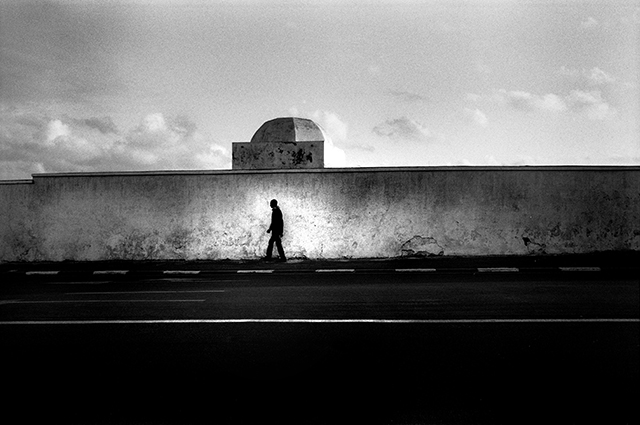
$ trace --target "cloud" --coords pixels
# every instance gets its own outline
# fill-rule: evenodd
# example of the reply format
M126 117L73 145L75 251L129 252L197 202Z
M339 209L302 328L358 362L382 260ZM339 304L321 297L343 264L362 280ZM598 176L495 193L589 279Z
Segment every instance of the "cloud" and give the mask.
M348 124L343 121L338 115L332 112L317 110L312 116L314 121L321 125L327 136L329 136L333 141L340 142L346 142L348 139Z
M486 127L488 123L488 119L484 113L478 109L474 109L466 108L464 110L465 115L473 121L473 122L482 127Z
M602 86L615 83L616 79L610 74L597 67L595 67L589 70L583 69L579 70L574 68L569 68L562 66L559 71L560 75L567 77L577 83L586 84L590 86Z
M47 123L46 132L46 142L53 143L56 139L60 138L64 138L69 136L70 132L69 126L64 124L59 120L52 120Z
M434 137L433 133L423 125L406 117L403 117L395 119L389 120L373 128L374 133L380 136L387 137L393 140L418 141L427 141L433 139Z
M604 120L616 114L616 110L603 100L600 90L585 92L587 91L574 90L567 96L567 100L572 110L585 113L590 119L597 120Z
M110 134L108 133L118 134L118 128L110 117L94 117L90 118L80 119L75 119L74 122L79 125L84 126L95 129L99 131L104 134Z
M561 97L555 94L537 95L528 92L520 91L507 91L503 89L498 92L498 98L516 109L528 111L537 110L555 112L567 110L567 105Z
M583 29L587 29L587 30L595 28L599 26L599 22L594 18L592 17L588 17L587 19L581 22L580 27Z
M345 151L336 145L344 145L348 143L348 124L341 119L338 115L332 112L316 110L312 115L312 119L321 127L325 136L325 165L328 167L346 167L346 156Z
M539 95L523 91L508 91L501 89L495 95L491 97L491 100L497 101L518 110L532 112L537 112L541 111L551 113L559 113L568 112L578 114L582 114L592 120L604 120L613 117L618 112L602 96L601 91L597 90L586 91L582 90L573 90L568 95L562 96L554 94Z
M615 80L613 77L602 70L596 67L589 71L586 77L589 82L594 85L604 85L609 84L615 82Z
M110 117L75 118L71 117L53 117L44 108L0 106L0 151L2 159L0 163L0 179L11 179L30 178L31 173L41 172L112 171L125 171L228 168L230 164L230 155L227 149L213 142L198 131L195 124L186 117L167 118L161 113L150 114L143 118L138 126L126 132L120 132Z

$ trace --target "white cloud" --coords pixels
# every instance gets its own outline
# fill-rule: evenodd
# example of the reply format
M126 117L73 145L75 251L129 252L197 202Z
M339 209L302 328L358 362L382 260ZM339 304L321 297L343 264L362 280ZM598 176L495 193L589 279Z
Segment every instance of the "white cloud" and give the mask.
M52 143L59 137L64 137L70 135L70 130L68 125L66 125L59 120L52 120L48 122L46 130L46 142Z
M329 167L340 168L346 167L346 156L345 151L335 146L332 140L329 139L325 141L325 166Z
M499 90L491 99L510 106L515 109L532 112L541 111L554 113L569 112L578 114L582 114L592 120L601 120L608 119L614 116L618 112L602 97L602 93L598 90L587 91L579 90L574 90L565 96L561 96L554 94L539 95L521 91L513 91Z
M616 79L612 75L597 67L595 67L589 70L585 69L580 70L573 68L569 68L562 66L559 71L560 75L567 77L577 83L586 84L590 86L602 86L615 83Z
M325 136L325 143L324 150L325 156L324 161L326 167L346 167L346 152L336 145L343 146L348 143L348 124L341 119L338 115L332 112L316 110L312 115L312 119L319 125Z
M596 85L604 85L609 84L615 82L615 79L610 75L604 71L596 67L589 71L586 77L591 84Z
M148 114L138 126L128 132L120 132L109 117L89 118L52 117L44 108L9 107L0 105L0 150L2 157L0 164L0 179L13 179L30 178L31 173L42 172L104 171L229 168L230 164L230 155L227 149L214 143L198 131L194 123L185 117L167 118L161 113Z
M567 107L563 99L559 96L555 94L547 94L537 98L535 102L537 107L542 110L551 111L563 111L567 109Z
M466 108L464 110L465 115L473 121L473 122L482 127L486 127L487 123L488 123L488 119L484 113L478 109L474 109Z
M348 124L343 121L338 115L332 112L317 110L312 116L314 121L319 124L331 139L338 142L346 142L348 138Z
M373 132L380 136L387 137L393 140L420 141L427 141L433 139L434 137L433 133L426 127L420 123L406 117L396 118L387 121L374 127Z
M602 99L601 91L591 91L587 92L578 90L573 90L568 97L567 95L567 100L571 106L572 110L585 113L588 118L595 120L601 120L609 118L616 114L615 109L610 106L607 102Z
M528 92L520 91L513 91L499 90L498 95L499 99L517 109L524 110L537 110L555 112L563 111L567 109L567 107L563 99L556 94L536 95Z

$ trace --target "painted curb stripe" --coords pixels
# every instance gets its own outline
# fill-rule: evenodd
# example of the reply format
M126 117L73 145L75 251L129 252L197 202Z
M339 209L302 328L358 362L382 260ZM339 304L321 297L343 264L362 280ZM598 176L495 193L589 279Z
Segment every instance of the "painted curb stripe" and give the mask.
M318 323L339 324L365 323L370 324L522 324L582 323L640 323L639 318L628 319L597 318L593 319L414 319L293 319L188 319L166 320L62 320L40 321L0 321L0 325L88 325L101 324L105 325L120 324L227 324L252 323L301 323L314 324Z
M478 272L519 272L519 269L514 267L491 267L487 268L477 268Z
M560 267L558 268L562 271L573 272L599 272L601 271L600 267Z

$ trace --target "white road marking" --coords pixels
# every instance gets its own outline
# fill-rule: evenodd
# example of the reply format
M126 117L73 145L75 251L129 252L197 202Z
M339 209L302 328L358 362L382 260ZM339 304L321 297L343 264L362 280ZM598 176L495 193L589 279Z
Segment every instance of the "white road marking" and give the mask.
M410 268L408 269L395 269L396 272L402 272L400 273L407 272L434 272L437 270L434 268Z
M351 273L355 272L355 269L317 269L316 272L319 273Z
M195 275L200 274L201 270L166 270L162 272L164 273L162 274L180 275L184 274L185 275Z
M206 324L267 323L303 323L314 324L318 323L339 324L364 323L371 324L507 324L532 323L536 324L557 323L640 323L639 318L629 319L600 318L588 319L581 319L184 319L168 320L164 319L152 320L49 320L37 321L33 320L19 321L0 321L0 325L83 325L106 324L197 324L202 323Z
M92 272L95 275L124 275L128 273L130 271L126 270L100 270Z
M59 274L59 271L28 271L25 273L27 276L36 275L55 275Z
M258 269L254 270L237 270L237 273L248 273L267 274L272 273L275 271L273 269L269 270L265 269Z
M519 269L514 267L490 267L486 268L478 268L479 273L480 272L519 272Z
M558 268L562 271L575 272L597 272L601 271L600 267L560 267Z
M71 292L65 294L67 295L102 295L135 294L165 294L188 293L224 293L226 290L181 290L165 291L158 290L154 291L121 291L99 292L94 291L84 292Z
M108 300L50 300L32 301L28 301L16 300L11 303L18 304L60 304L83 303L139 303L146 302L150 303L171 302L203 302L207 300L203 299L170 299L162 300L140 299L125 299L121 300L112 299Z

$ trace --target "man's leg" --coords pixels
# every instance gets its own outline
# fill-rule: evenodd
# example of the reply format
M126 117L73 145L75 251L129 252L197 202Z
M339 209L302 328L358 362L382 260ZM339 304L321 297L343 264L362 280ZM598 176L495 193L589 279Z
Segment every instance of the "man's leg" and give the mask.
M277 237L277 239L275 239L277 249L278 249L279 256L281 261L286 261L286 259L281 241L280 237Z
M267 260L272 258L272 254L274 241L274 236L272 236L269 240L266 255Z

